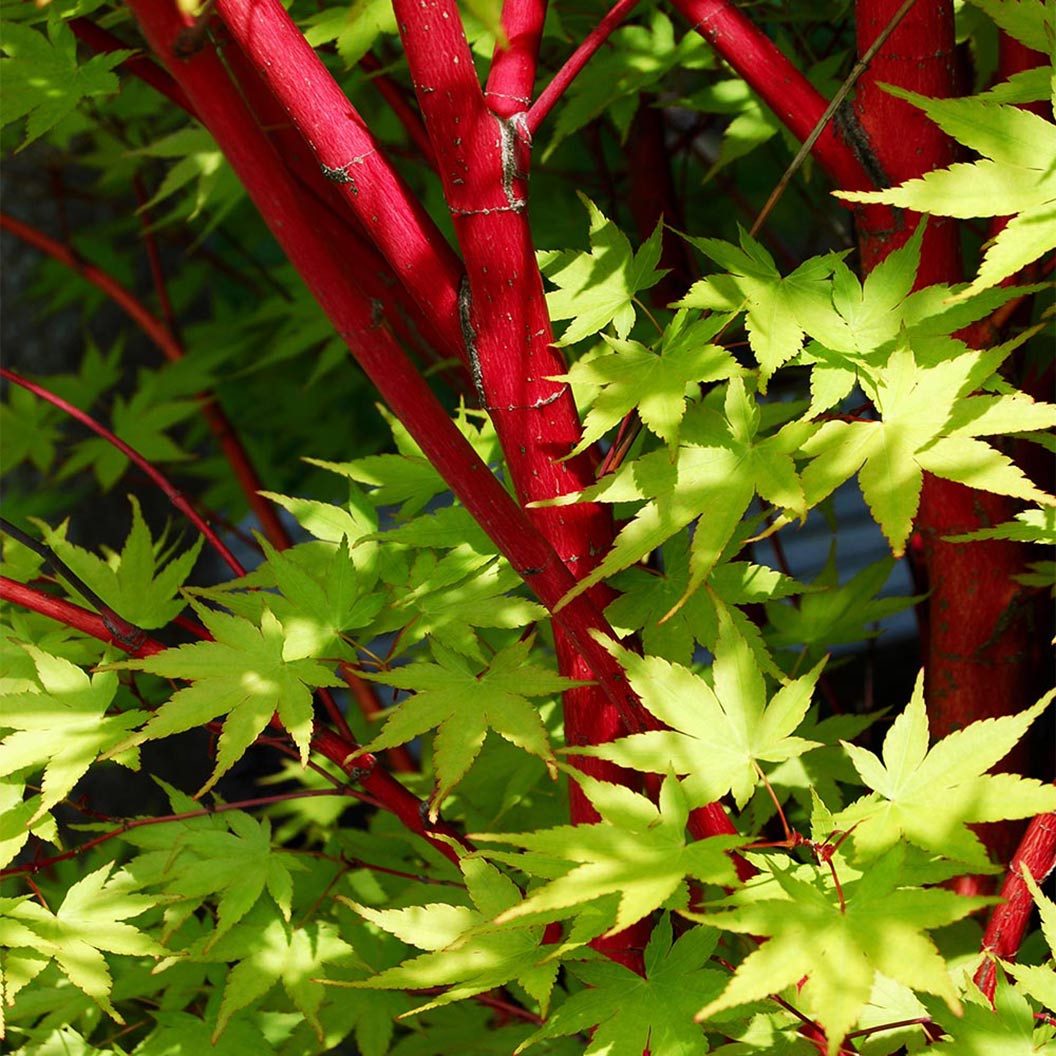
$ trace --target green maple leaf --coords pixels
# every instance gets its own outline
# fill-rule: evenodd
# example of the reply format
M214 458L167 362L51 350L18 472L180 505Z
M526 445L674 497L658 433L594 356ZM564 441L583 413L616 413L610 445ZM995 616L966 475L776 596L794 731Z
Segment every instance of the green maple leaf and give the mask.
M686 774L682 783L687 798L693 807L716 801L731 791L739 808L744 806L760 781L759 762L782 762L818 746L816 742L793 736L807 712L824 660L807 674L786 684L768 701L765 680L748 645L727 620L721 623L713 667L714 688L687 668L654 656L642 657L614 645L608 648L619 658L645 708L670 729L646 731L602 745L568 749L645 772Z
M349 68L355 65L374 45L380 35L396 34L396 21L391 5L385 0L354 0L349 4L344 4L313 15L304 23L306 40L314 47L335 41L338 53Z
M177 1053L209 1052L209 1056L244 1056L249 1052L267 1052L269 1044L257 1023L248 1017L240 1018L226 1026L222 1036L215 1039L208 1023L187 1011L161 1010L151 1012L156 1026L147 1037L135 1047L136 1056L173 1056ZM83 1056L96 1056L92 1049L88 1049ZM72 1052L69 1056L82 1056Z
M559 289L546 293L549 314L553 320L573 319L556 344L570 345L599 332L612 322L617 338L625 339L634 323L636 314L633 302L639 292L656 284L667 271L657 269L661 251L662 225L658 225L647 241L634 253L626 236L585 195L579 195L590 216L590 251L543 251L537 254L540 268L545 277Z
M265 926L254 928L247 955L228 972L216 1025L212 1035L213 1045L221 1035L233 1014L266 994L281 981L289 998L311 1026L319 1040L323 1040L323 1030L318 1017L325 993L325 986L318 979L327 965L356 963L358 959L352 947L339 936L337 928L328 922L310 922L300 927L292 927L282 919L272 918Z
M726 550L756 494L775 506L805 515L807 507L792 455L819 426L807 421L790 421L771 435L764 435L762 411L741 377L731 379L724 393L716 389L714 401L691 407L683 424L680 444L673 458L666 448L650 452L628 463L579 495L582 500L613 502L649 500L619 532L603 560L562 599L561 606L610 575L636 563L698 517L692 541L689 582L682 600L692 594L710 574ZM723 414L710 405L722 396ZM552 504L576 501L576 496L563 496Z
M83 63L77 62L76 39L66 23L54 9L48 14L47 37L30 27L10 21L5 21L2 49L9 57L1 63L4 89L3 125L10 123L28 114L25 139L19 150L51 129L72 112L83 99L113 94L119 90L119 81L111 70L131 55L133 51L123 50L95 56Z
M53 530L39 521L43 539L85 584L124 618L139 627L151 629L165 626L183 610L187 601L176 594L194 568L204 540L200 536L190 548L177 557L171 557L171 548L164 548L162 539L154 541L144 520L138 499L129 495L133 515L131 528L123 549L106 560L67 541L66 523Z
M875 856L903 839L934 853L965 862L986 863L986 852L976 836L967 828L967 824L1019 818L1056 810L1056 787L1012 774L989 775L985 773L1009 752L1054 697L1053 690L1030 708L1014 715L977 721L945 737L928 750L928 722L921 674L908 707L893 723L883 743L882 760L866 749L843 743L864 784L874 792L855 802L838 815L836 821L843 829L855 825L853 840L857 853Z
M205 953L252 909L266 889L286 922L290 921L293 886L291 871L300 867L291 856L273 853L271 824L266 818L258 820L241 811L230 811L210 817L190 819L180 823L174 835L171 823L157 833L136 830L127 841L147 851L137 857L133 867L138 878L146 879L178 901L167 929L172 930L207 900L216 902L216 926L202 948ZM169 790L175 812L191 812L198 807L195 801Z
M924 1006L930 1017L946 1035L930 1048L938 1056L1046 1056L1053 1051L1053 1031L1051 1026L1037 1021L1035 1012L1025 996L1012 987L999 967L993 1004L973 984L969 984L960 1016L953 1015L949 1009L934 1001L924 1000Z
M800 319L829 302L829 284L825 281L832 272L834 257L811 258L786 277L782 277L769 253L741 229L740 248L718 239L690 237L689 242L729 273L712 275L694 284L677 306L702 309L724 313L746 311L746 326L750 345L760 367L760 391L765 393L768 380L777 369L801 351L805 331Z
M1005 32L1031 49L1039 52L1043 55L1050 52L1056 33L1056 20L1051 5L1041 0L969 0L973 5L980 8Z
M160 898L136 893L128 873L111 874L113 863L82 877L67 890L61 906L55 913L29 898L0 898L0 945L8 951L0 964L0 989L7 1003L51 961L75 985L118 1022L125 1022L109 1002L113 984L103 951L130 956L163 955L166 951L157 942L126 921L157 905Z
M866 873L841 880L846 905L842 906L828 873L812 866L784 867L774 863L772 875L761 877L705 914L685 914L722 930L763 937L768 940L741 962L724 993L698 1011L698 1019L706 1019L723 1010L752 1002L797 985L796 1007L805 1008L826 1031L828 1056L834 1056L868 1001L878 972L917 990L938 995L958 1014L962 1007L942 956L924 932L951 923L996 900L958 896L951 891L903 886L904 848L897 847L871 862Z
M478 857L466 857L460 861L473 907L438 903L379 911L337 896L367 920L405 942L428 952L369 978L353 982L336 982L332 985L372 989L417 989L444 986L450 989L413 1010L415 1014L443 1006L507 984L516 980L539 1004L545 1015L559 965L558 959L551 957L556 948L542 945L543 926L510 926L493 923L492 919L519 902L520 892L515 883L492 865Z
M119 394L114 396L111 418L111 430L124 442L149 462L156 464L189 460L192 456L177 444L167 432L171 427L199 414L201 409L198 402L188 399L159 399L156 395L141 388L127 400ZM91 469L102 488L107 491L119 480L129 466L129 460L125 454L101 437L92 437L81 442L60 470L60 478L65 478L85 469Z
M865 567L843 585L839 585L835 546L833 547L823 568L811 585L813 591L803 595L798 606L767 604L767 616L774 629L767 634L768 645L778 648L806 645L808 658L816 659L828 652L832 646L868 640L882 633L875 625L884 619L908 608L921 599L917 597L897 597L881 598L877 596L889 579L895 566L894 558L885 558Z
M363 677L415 693L388 712L382 731L365 749L374 752L405 743L436 727L432 751L437 784L430 802L434 817L444 796L460 781L479 754L489 729L553 767L554 758L538 708L529 698L546 697L581 684L528 662L533 642L524 640L498 652L484 671L475 671L465 658L436 643L432 650L437 663L418 663L394 672Z
M70 793L93 762L127 739L129 731L138 726L146 716L140 710L107 715L118 686L117 675L102 671L90 677L80 667L27 644L24 649L34 661L40 688L0 696L0 730L7 730L0 742L0 778L24 769L44 769L40 798L35 810L25 820L26 827L33 824ZM135 769L138 765L138 752L129 752L118 760Z
M646 973L644 977L621 965L604 959L566 966L587 987L573 995L552 1013L545 1024L515 1050L517 1054L546 1038L582 1033L592 1037L584 1056L638 1056L647 1051L659 1056L706 1051L702 1030L692 1019L702 999L721 990L726 976L707 966L716 947L718 932L701 926L688 931L673 944L670 916L665 915L654 929L645 953Z
M477 834L476 840L511 844L564 863L575 863L570 870L531 892L524 900L509 908L496 919L500 923L538 914L552 914L604 896L618 896L619 902L611 934L627 928L673 898L684 904L687 896L686 877L717 884L731 883L733 874L727 851L745 842L739 837L715 837L687 843L685 829L690 806L682 784L670 774L661 788L658 804L621 786L601 782L569 769L603 820L593 824L573 826L566 825L524 834ZM537 867L533 856L522 856L525 868L531 872Z
M269 568L281 593L281 598L268 598L268 605L282 624L285 635L284 658L291 659L327 656L355 660L355 650L343 640L348 631L367 629L385 603L384 594L370 591L377 576L361 571L350 558L348 539L344 537L321 561L299 561L296 552L279 552L262 540ZM316 557L319 551L313 549L305 556Z
M568 381L572 386L591 386L599 390L584 421L583 437L572 453L584 451L634 409L643 424L670 447L677 444L680 426L686 409L687 388L694 384L722 380L743 372L729 351L709 341L722 329L727 319L720 316L687 324L688 313L680 312L665 331L659 348L655 351L635 341L623 340L601 335L612 352L575 362L567 374L552 379Z
M276 712L298 747L303 765L307 760L312 732L312 688L341 684L325 666L306 659L286 660L283 625L265 609L259 627L240 617L219 613L195 604L196 611L215 641L183 645L146 658L115 663L112 667L142 670L165 678L190 679L195 684L179 690L152 715L146 726L127 743L138 744L195 728L227 714L218 744L215 770L198 795L208 790L244 753L264 729Z
M740 561L723 562L712 571L704 588L686 598L690 581L688 533L678 533L663 546L662 571L654 573L639 566L622 571L611 582L620 595L606 610L606 619L621 638L636 631L641 633L645 652L686 666L691 662L697 641L710 649L717 638L720 619L727 618L752 648L761 669L777 677L780 673L769 654L756 625L743 614L737 606L762 603L800 593L808 588L766 566Z
M812 507L857 472L864 497L896 556L902 556L917 511L924 471L982 490L1045 503L1052 502L1003 454L976 437L1009 430L1028 431L1056 426L1056 408L1018 393L993 396L968 396L993 370L993 356L967 352L931 363L920 362L908 346L893 351L885 367L878 369L873 401L882 417L880 421L826 421L801 447L813 460L802 472L802 483Z
M1050 121L1019 107L978 99L930 99L909 91L888 87L888 92L919 107L950 136L984 156L974 163L959 163L889 189L872 192L836 192L841 198L862 202L877 202L936 215L963 218L1015 214L988 246L975 280L956 296L964 298L1008 278L1056 246L1056 131Z

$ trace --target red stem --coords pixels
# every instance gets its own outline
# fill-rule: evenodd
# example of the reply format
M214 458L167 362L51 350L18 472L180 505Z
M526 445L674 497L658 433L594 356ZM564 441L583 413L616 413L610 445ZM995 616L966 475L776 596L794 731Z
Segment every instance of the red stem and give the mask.
M228 158L273 233L387 403L462 502L546 607L552 611L575 582L554 550L471 447L391 335L349 291L336 257L340 251L324 232L313 227L303 205L303 192L249 113L213 52L206 48L172 66L175 74ZM564 607L556 618L572 637L605 694L633 728L642 729L641 708L620 667L592 636L592 631L615 637L592 599L580 596ZM130 5L157 53L170 55L172 42L185 23L174 4L133 0Z
M208 524L174 485L142 455L89 415L40 385L22 377L8 368L0 367L0 377L27 390L55 406L71 417L83 424L123 454L156 484L173 506L182 513L209 542L237 576L245 575L245 569Z
M85 261L74 251L32 227L6 214L0 214L0 229L7 230L76 272L101 290L123 310L144 332L170 361L177 361L184 356L184 349L160 319L148 310L136 296L105 271ZM224 411L211 394L200 396L202 414L223 452L251 509L257 517L266 535L277 549L286 549L290 544L289 536L270 503L259 494L263 487L258 475Z
M232 34L309 145L316 160L347 205L427 318L433 319L448 338L446 346L461 350L456 298L462 267L441 233L385 157L382 148L278 0L217 0L216 8ZM172 72L182 82L182 69L174 65Z
M534 86L539 46L546 14L546 0L504 0L501 23L507 39L505 46L500 42L496 43L484 97L493 113L501 117L508 118L525 111L531 103Z
M765 34L728 0L673 0L674 5L700 34L706 38L715 50L758 94L793 135L802 142L812 131L823 115L828 102ZM813 147L813 157L840 187L848 189L870 189L875 185L865 164L829 123ZM869 145L863 144L860 149L867 151Z
M135 657L147 657L163 651L166 647L140 630L128 624L123 627L119 626L112 616L105 618L73 603L53 596L4 576L0 576L0 597L50 618L116 647Z
M534 136L550 111L584 67L591 57L632 12L641 0L618 0L577 48L530 107L526 120L526 126L529 136Z
M468 847L464 838L457 831L442 823L427 825L428 814L423 803L380 766L375 757L362 751L361 746L318 724L313 733L311 747L338 766L382 807L397 816L408 829L428 840L444 856L457 863L459 855L451 840ZM164 651L166 646L136 628L134 641L118 627L117 632L100 616L81 607L0 575L0 598L4 598L121 649L132 657L143 658ZM284 729L277 716L273 716L271 725Z
M996 970L994 958L1013 960L1020 946L1034 908L1034 900L1023 878L1022 871L1025 867L1038 884L1042 884L1056 868L1056 813L1038 815L1031 822L1012 860L1000 893L1003 901L994 910L984 935L982 946L983 951L992 955L981 964L975 975L975 983L989 1000L993 1001L996 984Z
M374 86L398 119L412 142L429 165L435 169L436 164L429 138L421 119L414 107L410 104L399 86L383 72L382 64L374 55L368 52L359 61L360 67L368 73L370 83Z

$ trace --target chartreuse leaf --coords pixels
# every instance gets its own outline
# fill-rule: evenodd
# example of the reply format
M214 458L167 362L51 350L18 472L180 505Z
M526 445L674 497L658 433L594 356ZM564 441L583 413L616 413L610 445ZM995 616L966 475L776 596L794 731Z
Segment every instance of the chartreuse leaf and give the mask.
M569 751L606 759L643 772L685 774L682 784L687 799L694 808L732 793L739 808L745 805L761 779L760 762L782 762L817 747L817 743L792 735L806 715L824 660L810 672L780 688L769 701L765 682L749 646L728 621L721 621L713 668L714 687L685 667L654 656L643 657L611 644L608 649L619 659L644 706L669 729L650 730L598 746L577 746Z
M356 963L354 949L341 938L336 927L328 922L309 922L297 928L278 918L273 918L257 930L249 952L228 973L212 1042L220 1037L233 1014L269 992L280 980L290 999L308 1022L321 1041L324 1032L317 1016L325 994L325 987L319 980L327 965Z
M44 539L55 552L91 589L120 615L139 627L151 629L165 626L183 610L187 600L176 595L193 569L204 541L201 536L182 554L167 561L162 539L154 541L143 517L138 500L130 494L129 501L132 507L132 525L123 549L105 560L67 541L65 523L56 530L41 524Z
M137 727L146 716L138 709L107 715L119 683L113 672L99 672L90 677L82 668L30 645L23 646L35 664L39 687L17 693L0 695L0 730L6 731L0 744L0 778L24 769L35 771L44 768L40 799L25 823L29 826L67 796L97 758L127 740L129 731ZM138 752L132 750L117 758L126 765L138 768Z
M677 307L696 308L723 313L746 311L746 326L750 345L760 367L760 391L764 392L772 374L802 349L804 328L800 320L829 302L829 285L827 279L833 270L834 257L811 258L786 277L782 277L769 253L742 229L739 248L721 240L709 238L689 238L690 242L727 272L712 275L695 283Z
M371 591L377 576L358 569L350 556L347 536L343 537L339 545L321 560L302 562L289 552L278 552L266 542L262 542L270 569L281 592L281 598L268 598L268 605L282 624L285 636L283 655L290 660L311 657L340 657L354 660L354 649L343 641L343 636L352 631L367 629L384 604L385 598L381 592ZM318 550L311 553L318 558Z
M806 645L808 658L817 659L829 652L832 646L868 640L881 632L876 625L882 620L908 608L921 598L914 597L878 597L879 593L888 581L895 566L895 560L889 557L864 567L842 586L838 582L837 555L833 547L823 568L811 585L812 591L803 595L797 605L767 604L767 615L773 629L767 635L768 645L778 648Z
M644 652L689 666L698 642L710 650L717 638L720 618L727 617L752 648L760 669L777 677L780 673L769 653L756 626L737 606L763 603L797 594L808 588L771 568L742 561L723 562L714 569L703 588L685 600L690 581L688 533L681 532L664 544L661 570L655 571L636 566L619 573L611 582L620 596L606 608L606 618L620 637L637 631L641 633Z
M948 735L929 749L928 722L921 674L908 707L893 723L884 741L881 759L866 749L843 743L864 784L874 792L850 805L836 819L841 828L855 826L852 838L857 854L873 858L903 839L936 854L968 863L987 863L986 851L968 824L1025 817L1056 810L1056 787L1012 774L986 774L1023 736L1056 694L1054 689L1033 706L1017 714L978 721Z
M727 321L726 317L716 316L690 323L684 310L672 321L655 351L637 342L602 335L611 352L575 362L569 372L554 379L567 381L574 386L590 386L599 390L584 421L583 437L572 453L584 450L635 409L643 424L670 447L677 444L680 425L686 409L687 390L697 383L717 381L743 372L729 351L711 341Z
M312 730L312 688L341 684L326 666L306 659L286 660L284 628L272 613L265 609L259 627L242 618L209 610L197 604L195 610L215 640L184 645L145 658L120 662L111 666L145 671L168 678L193 680L193 685L179 690L154 713L144 728L126 743L130 745L155 740L209 723L226 712L214 772L198 794L207 790L244 754L276 713L300 750L302 764L307 760Z
M203 947L206 952L251 910L266 889L286 922L290 921L293 884L291 871L301 867L294 857L273 852L271 823L265 818L259 820L241 811L227 811L207 819L193 819L198 824L180 826L174 834L168 825L159 839L147 834L131 841L146 849L156 849L139 855L135 864L137 878L147 876L168 895L181 900L178 911L183 918L208 899L216 901L216 927ZM181 804L185 810L194 808L192 802Z
M1052 1025L1037 1021L1034 1010L1024 995L1012 987L999 966L993 1004L973 984L969 983L960 1016L956 1016L947 1008L936 1002L925 999L924 1004L929 1016L944 1032L944 1038L928 1049L939 1056L1046 1056L1053 1051L1053 1030Z
M619 904L610 934L623 930L673 899L682 905L686 904L686 877L715 884L733 883L733 868L726 851L745 842L738 836L713 837L687 843L685 831L690 805L682 785L671 773L663 783L657 804L627 788L600 781L568 769L602 818L598 823L573 826L567 825L521 834L479 834L475 839L512 845L561 861L575 863L569 871L534 890L523 900L498 916L498 924L529 916L564 911L603 896L618 896ZM524 855L523 866L530 873L537 868L532 855Z
M537 256L542 274L558 288L546 294L549 313L553 320L572 319L557 344L570 345L599 332L611 323L619 340L626 338L634 323L636 314L633 302L638 293L655 285L666 272L657 268L661 251L662 225L658 225L647 241L634 253L626 236L585 195L579 195L590 216L590 251L540 251Z
M756 494L779 508L805 516L807 508L802 487L792 456L819 426L807 421L791 421L769 436L762 427L762 410L743 378L735 377L707 403L691 406L682 425L681 441L673 460L667 449L655 450L635 459L579 494L582 499L609 502L626 502L644 499L648 501L621 530L605 558L562 599L562 605L607 576L631 566L696 519L690 558L691 576L682 601L689 597L716 567ZM575 495L555 500L555 505L574 500ZM710 404L723 397L722 412Z
M0 898L0 946L8 951L0 964L3 972L0 983L4 998L10 1005L19 989L29 982L52 960L66 977L119 1023L125 1022L110 1003L112 980L103 951L131 956L163 955L166 951L155 940L126 921L159 904L160 897L133 893L136 887L127 873L112 874L113 863L82 877L67 890L61 905L54 914L32 898Z
M801 473L809 505L815 505L857 472L863 495L896 556L902 555L918 507L924 471L975 488L1048 504L1052 502L1006 456L976 437L1004 431L1011 416L1017 418L1019 431L1049 428L1056 423L1056 405L1034 402L1021 394L969 397L969 393L991 373L991 363L980 353L966 352L931 363L920 362L907 345L893 352L885 366L878 368L876 388L871 393L881 421L826 421L801 447L813 459Z
M835 192L841 197L858 202L878 202L931 214L961 218L1016 214L989 243L975 280L956 297L964 298L1003 281L1056 246L1056 129L1051 122L1023 108L979 99L932 99L890 86L887 91L921 108L946 133L984 157L973 163L960 163L907 182L898 187L872 192Z
M1044 54L1048 53L1056 36L1056 18L1051 5L1042 0L971 0L972 5L980 8L1005 32L1029 48Z
M582 963L570 962L565 967L586 986L570 997L551 1014L545 1024L515 1050L519 1054L543 1039L582 1033L592 1038L584 1056L640 1056L644 1051L661 1056L707 1051L702 1030L692 1019L702 999L718 994L725 980L724 974L708 966L719 936L717 931L702 926L691 929L673 943L670 916L665 914L654 929L645 951L646 973L644 977L622 965L603 958Z
M388 910L373 909L338 895L366 920L408 943L428 952L356 983L333 981L333 985L372 989L416 989L446 986L450 989L415 1009L415 1014L465 999L515 980L536 1000L545 1016L559 965L552 947L542 946L543 926L492 924L492 919L517 903L521 895L515 884L494 866L478 857L467 857L459 861L475 908L439 903Z
M383 674L363 674L368 679L414 693L386 714L386 723L380 734L365 748L373 753L405 743L435 727L432 751L437 784L430 802L434 818L441 801L469 769L482 748L489 729L553 767L554 758L538 708L529 698L548 697L579 684L528 662L533 642L525 639L496 653L486 669L478 672L464 657L434 642L435 663L419 663Z
M1039 507L1018 512L1013 521L969 533L947 537L948 542L964 542L985 539L1007 539L1019 542L1032 542L1050 546L1056 544L1056 507Z
M396 24L392 6L385 0L354 0L349 4L343 4L312 15L305 22L305 38L313 47L332 42L336 43L337 50L347 67L355 65L374 45L379 35L396 33Z
M125 49L95 56L82 63L78 62L75 37L56 9L49 12L46 36L27 26L6 19L1 47L8 57L2 64L4 88L3 126L29 114L23 147L51 129L75 109L83 99L113 94L119 90L119 81L111 70L133 53Z
M721 930L762 937L768 940L741 962L724 993L698 1011L698 1019L705 1020L724 1010L758 1000L796 986L795 1006L813 1017L825 1030L828 1056L835 1056L868 1001L878 972L915 990L938 995L958 1014L962 1007L942 956L925 932L955 922L995 899L962 897L946 890L913 888L903 882L905 849L899 845L873 861L862 875L841 877L844 906L827 870L772 863L772 874L762 876L703 914L685 914Z

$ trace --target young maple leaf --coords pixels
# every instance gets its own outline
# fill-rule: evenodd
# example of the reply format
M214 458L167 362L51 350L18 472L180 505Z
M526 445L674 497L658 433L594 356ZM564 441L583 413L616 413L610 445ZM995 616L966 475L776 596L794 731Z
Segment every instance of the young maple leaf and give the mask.
M144 826L129 833L126 841L145 850L135 860L136 877L180 901L170 908L166 931L173 931L207 900L215 901L216 926L202 944L202 952L207 952L254 907L266 889L285 921L290 921L293 886L291 872L301 866L292 856L273 853L271 824L267 818L259 820L239 810L205 817L188 819L162 827ZM191 812L197 807L196 802L170 788L174 812Z
M172 648L146 658L114 663L111 667L141 670L167 678L194 680L192 685L179 690L153 714L143 729L117 749L197 728L227 713L218 743L216 768L198 795L208 790L237 761L262 732L276 712L300 751L302 764L307 761L313 725L312 688L342 684L326 666L307 659L286 660L284 627L268 609L263 612L259 627L243 618L209 610L197 604L195 610L215 640Z
M658 657L642 657L614 645L607 647L619 658L644 706L669 729L642 732L602 745L570 748L574 753L607 759L644 772L685 774L682 784L687 800L694 806L712 802L732 791L738 807L744 807L760 780L759 761L782 762L815 748L819 743L792 736L807 712L824 660L808 673L782 687L767 704L766 684L748 644L726 620L721 621L713 668L714 688L688 669Z
M569 345L597 333L612 322L618 339L626 338L635 321L636 313L633 302L639 292L656 284L667 272L656 268L661 252L662 227L660 223L646 242L634 254L626 236L584 195L579 195L590 216L590 251L543 251L537 254L540 270L558 289L545 294L550 316L554 320L573 319L556 344Z
M430 989L439 985L450 988L413 1010L414 1014L437 1008L516 981L539 1003L542 1014L546 1012L559 965L554 948L542 944L544 926L502 926L491 920L520 901L521 893L512 880L482 858L468 857L460 861L473 907L438 903L394 909L373 909L338 896L369 922L426 953L363 980L331 984L364 989Z
M67 796L96 759L127 740L128 733L142 722L146 713L136 710L106 715L119 685L116 674L101 671L91 676L70 662L27 644L24 649L33 659L41 688L0 696L0 730L7 730L0 744L0 778L26 768L44 769L40 800L25 824L30 825ZM138 752L132 750L118 760L134 768L138 767Z
M621 530L603 560L562 599L561 606L611 574L631 566L696 519L690 562L691 576L682 601L697 590L718 563L755 496L802 517L808 509L792 456L820 426L807 421L790 421L770 435L761 434L762 412L742 378L735 377L706 404L693 405L682 424L681 441L673 457L666 449L654 450L628 463L577 495L563 496L550 504L560 505L580 499L616 503L646 499L646 503ZM710 404L723 398L723 413Z
M139 627L149 630L166 626L186 607L186 600L178 596L179 590L193 569L204 541L201 536L181 555L165 562L165 556L157 551L162 542L155 543L144 520L138 500L130 494L129 501L132 507L132 525L123 549L106 560L67 541L65 522L55 530L41 523L42 538L84 583L100 597L105 599L119 615Z
M124 872L111 876L113 862L81 878L68 889L59 909L54 913L29 897L0 899L0 945L6 952L0 967L0 990L6 1003L11 1004L17 992L36 977L51 960L67 978L119 1023L125 1022L110 1003L112 981L103 951L132 956L163 955L167 950L127 921L160 903L161 897L135 894L131 877Z
M62 17L52 8L47 23L47 37L28 26L9 21L5 22L2 49L9 57L3 62L4 102L2 123L6 125L28 114L26 137L19 150L52 128L75 109L82 99L114 94L120 89L119 80L111 70L134 53L128 49L93 57L82 63L78 63L76 38Z
M810 589L771 568L742 561L721 562L708 577L707 587L686 598L690 580L688 533L679 533L664 545L661 571L636 566L626 569L611 581L620 596L606 608L606 618L620 637L640 631L645 653L689 666L698 642L710 649L717 638L720 618L728 618L752 649L761 670L778 678L782 673L770 656L758 628L737 606L774 601Z
M645 952L645 977L616 962L600 959L583 963L568 962L565 967L587 987L571 996L549 1016L546 1023L514 1051L519 1054L543 1039L581 1033L592 1038L583 1056L638 1056L647 1051L659 1056L707 1051L702 1030L692 1019L702 1000L722 989L726 976L708 965L720 934L711 928L696 927L682 935L673 945L670 915L665 915L653 930Z
M267 993L281 981L288 997L309 1024L321 1043L325 1034L317 1016L325 994L325 987L318 979L327 964L357 964L358 960L352 947L341 938L335 925L327 922L309 922L299 927L293 927L285 921L274 917L263 927L255 928L252 942L244 957L227 974L220 1009L211 1041L213 1045L224 1031L233 1014Z
M646 427L671 447L677 444L680 426L686 410L687 387L696 383L717 381L739 375L743 370L728 351L711 341L727 322L729 317L717 316L688 323L688 313L680 312L665 331L659 347L655 351L635 341L623 340L601 335L610 349L609 353L582 359L573 364L568 373L553 378L577 386L599 389L583 422L583 437L571 454L585 450L634 409Z
M808 866L772 866L772 876L762 876L705 914L685 913L691 918L721 929L768 939L741 963L723 994L705 1005L696 1016L703 1021L726 1009L753 1002L800 983L796 1006L805 1007L826 1032L828 1056L834 1056L868 1001L878 972L915 990L940 995L957 1014L962 1010L944 959L924 932L956 921L996 899L963 897L949 891L902 886L905 849L899 845L871 863L860 877L843 879L843 906L827 872Z
M740 836L718 836L687 843L685 829L690 807L682 784L670 773L661 788L658 805L622 786L600 782L568 768L603 820L590 825L564 826L524 834L477 834L473 839L510 844L549 856L552 860L577 863L569 871L532 892L497 918L498 923L571 908L609 894L620 898L611 934L625 929L676 897L684 902L687 877L715 884L733 884L733 869L727 851L746 842ZM530 872L537 868L531 856L523 856L523 867Z
M857 854L871 857L881 853L903 838L929 851L964 862L984 864L988 860L982 844L966 825L1025 817L1056 810L1056 787L1012 774L985 774L1018 742L1056 694L1056 689L1019 714L977 721L945 737L928 750L928 722L921 673L908 707L893 723L885 739L881 759L869 751L844 741L844 745L864 784L875 791L852 804L835 818L842 829L855 828L852 837Z
M809 506L814 506L857 472L863 495L896 556L902 555L918 508L924 471L982 490L1052 505L1053 499L1037 488L1005 455L976 437L1009 431L1042 430L1056 425L1056 405L1035 402L1023 394L969 396L994 371L994 358L984 353L963 352L934 362L920 361L908 345L894 351L885 366L878 369L875 390L863 378L863 382L882 418L878 421L826 421L801 447L813 459L801 473Z
M746 311L746 327L750 345L760 367L760 391L765 393L768 380L776 370L798 353L803 346L804 330L801 319L830 303L828 277L832 273L834 258L830 256L811 258L786 277L782 277L769 253L741 229L739 249L728 242L711 238L689 238L690 243L729 273L711 275L693 285L676 307L705 309L722 313Z
M372 753L403 744L436 727L433 743L433 758L437 784L430 802L434 817L442 800L468 770L480 752L490 728L514 745L544 760L551 769L555 761L538 707L527 698L548 697L581 684L527 662L533 642L524 640L498 652L485 670L477 673L465 658L435 642L432 649L437 663L420 663L382 674L363 674L365 678L405 690L414 690L414 694L386 713L385 727L365 748Z
M936 170L896 187L874 192L836 191L839 197L858 202L879 202L924 213L961 218L1014 215L988 246L975 280L955 297L966 298L1008 278L1056 246L1056 130L1051 121L1022 108L981 99L931 99L906 90L888 87L888 92L919 107L948 134L984 157L977 162L956 164L942 170Z

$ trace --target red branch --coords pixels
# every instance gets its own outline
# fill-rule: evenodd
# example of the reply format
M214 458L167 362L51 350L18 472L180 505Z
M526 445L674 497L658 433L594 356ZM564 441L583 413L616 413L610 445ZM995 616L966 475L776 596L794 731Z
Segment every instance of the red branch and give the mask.
M226 545L183 495L151 462L92 417L45 388L24 378L7 368L0 367L0 377L27 390L50 403L86 426L123 454L156 484L173 506L182 513L209 542L237 577L245 574L245 570Z
M105 271L82 259L75 251L28 225L5 214L0 214L0 228L9 231L79 274L102 291L136 323L170 361L177 361L185 355L183 348L164 323L148 310L136 296ZM257 517L266 535L275 547L282 550L290 545L288 533L271 505L260 493L263 486L237 434L222 408L211 394L200 396L202 414L222 450L251 509Z
M994 910L983 938L982 948L984 952L993 955L985 960L976 972L975 983L992 1002L996 985L996 967L993 958L1013 960L1019 948L1034 908L1033 898L1023 878L1022 869L1026 869L1040 886L1056 868L1056 814L1051 813L1038 816L1032 820L1014 856L1000 893L1003 900Z
M463 347L457 327L457 288L462 267L441 233L385 157L382 148L278 0L217 0L217 9L235 39L309 145L324 175L333 182L346 204L426 316L447 336L446 347L461 351ZM173 67L173 74L181 81L182 68Z
M507 40L505 46L500 42L496 44L487 82L485 96L489 107L498 116L507 118L525 111L530 105L533 93L539 45L546 13L546 0L504 0L501 21Z
M579 45L532 105L527 114L526 127L529 135L533 137L548 114L592 56L638 5L641 0L619 0Z
M674 5L715 50L760 96L792 134L802 142L812 131L823 115L827 102L805 77L762 31L728 0L673 0ZM846 189L871 189L874 183L866 167L849 145L838 135L830 122L821 134L813 148L813 156L839 186Z
M212 50L203 49L187 60L173 61L173 71L224 152L273 233L387 403L458 497L548 609L553 610L575 582L560 558L471 447L392 336L349 291L338 260L341 250L312 221L303 204L303 192L254 120ZM620 667L591 633L615 636L590 597L579 597L564 607L556 618L570 635L608 699L634 728L642 728L641 708ZM175 4L132 0L132 7L154 49L162 56L171 55L172 43L185 24Z

